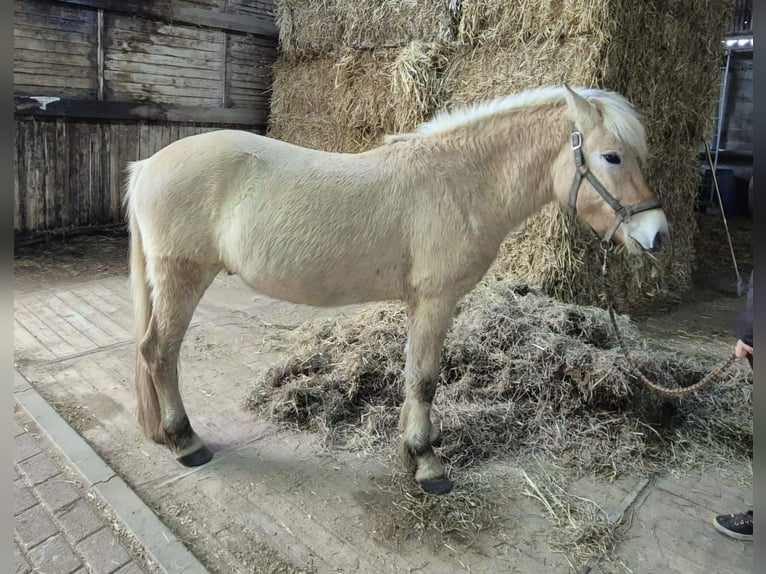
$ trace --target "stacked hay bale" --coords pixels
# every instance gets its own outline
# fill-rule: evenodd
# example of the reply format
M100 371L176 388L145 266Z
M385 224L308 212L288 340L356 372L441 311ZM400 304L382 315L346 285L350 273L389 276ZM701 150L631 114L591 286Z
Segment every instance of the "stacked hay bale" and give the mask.
M613 89L627 96L646 117L651 156L645 168L648 181L664 202L674 235L668 249L654 257L615 257L607 283L621 311L635 311L689 286L694 255L694 205L699 178L698 149L709 133L718 90L720 48L731 0L649 0L640 3L627 0L493 0L365 1L337 0L306 2L282 0L277 9L283 55L275 68L270 135L330 151L360 151L378 145L382 134L409 130L437 110L458 106L546 84L562 84ZM570 216L553 204L510 236L488 278L495 279L510 277L538 287L564 301L585 304L598 303L603 281L600 272L601 256L589 233Z
M537 84L568 84L613 89L627 96L645 116L651 155L644 169L649 185L662 199L673 231L670 247L655 257L615 258L607 283L621 310L636 310L661 295L683 292L689 285L694 257L694 207L699 175L698 149L711 132L711 121L717 96L720 47L728 12L728 0L701 2L693 0L649 0L645 2L574 0L526 0L510 3L499 0L463 0L458 39L463 45L451 60L444 77L448 105L453 106L525 89ZM492 272L495 277L512 276L530 282L562 300L587 304L597 302L603 282L600 272L602 260L598 245L588 241L591 235L568 214L551 205L509 238Z
M443 0L414 1L372 0L282 0L277 3L277 21L280 31L281 56L275 64L269 132L271 136L298 144L330 151L356 152L374 147L386 133L411 130L433 113L442 99L439 93L440 70L447 63L446 52L454 36L453 9Z

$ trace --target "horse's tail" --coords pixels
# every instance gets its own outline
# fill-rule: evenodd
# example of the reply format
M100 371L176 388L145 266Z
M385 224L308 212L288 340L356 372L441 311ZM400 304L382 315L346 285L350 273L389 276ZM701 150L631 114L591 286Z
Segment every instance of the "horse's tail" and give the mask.
M146 262L141 232L135 214L133 199L142 166L141 162L133 162L128 165L128 176L125 203L126 212L129 223L130 241L130 284L134 311L135 353L135 378L138 422L146 435L157 442L161 442L162 433L159 403L152 376L148 369L141 350L141 343L148 330L152 309L149 286L147 281Z

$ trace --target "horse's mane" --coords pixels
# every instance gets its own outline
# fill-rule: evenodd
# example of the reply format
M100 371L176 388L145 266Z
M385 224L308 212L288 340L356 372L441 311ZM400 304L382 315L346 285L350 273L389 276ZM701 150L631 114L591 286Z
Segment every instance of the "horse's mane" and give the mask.
M537 88L446 111L441 111L428 121L422 124L413 132L386 136L385 141L389 143L449 132L501 113L513 110L557 103L565 101L565 89L562 85ZM640 114L628 100L616 92L600 89L573 88L573 90L596 105L602 114L605 128L617 137L635 149L640 158L644 159L648 153L645 128Z

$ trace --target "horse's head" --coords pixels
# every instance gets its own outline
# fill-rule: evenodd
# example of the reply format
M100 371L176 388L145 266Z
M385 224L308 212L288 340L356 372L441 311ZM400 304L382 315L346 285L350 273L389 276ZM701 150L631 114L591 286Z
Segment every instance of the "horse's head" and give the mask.
M570 120L571 134L555 161L553 169L554 191L559 201L571 209L594 230L603 241L622 243L630 251L637 251L636 243L646 251L657 251L669 234L667 219L655 194L649 190L640 167L641 156L646 154L645 130L639 116L627 100L614 94L603 100L589 100L565 86L567 113Z

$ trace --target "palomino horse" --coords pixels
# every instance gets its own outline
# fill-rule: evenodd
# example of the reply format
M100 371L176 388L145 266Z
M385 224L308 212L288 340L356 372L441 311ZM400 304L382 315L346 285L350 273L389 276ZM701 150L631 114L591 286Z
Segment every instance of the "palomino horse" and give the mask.
M282 300L317 306L334 306L384 300L403 300L408 308L408 341L404 373L406 394L400 417L402 457L421 487L429 493L448 493L453 486L432 446L437 437L430 416L438 378L441 349L457 301L476 285L491 265L507 233L554 199L574 210L597 234L634 252L657 249L668 232L667 218L639 169L648 149L641 117L623 96L603 90L571 90L568 86L540 88L438 116L412 133L389 136L380 147L358 154L331 153L303 148L243 131L222 130L180 139L145 160L131 164L126 201L131 233L131 271L137 335L136 379L139 422L148 437L169 447L184 466L208 463L213 455L191 427L179 390L177 365L181 344L198 301L221 269L237 274L257 292Z

